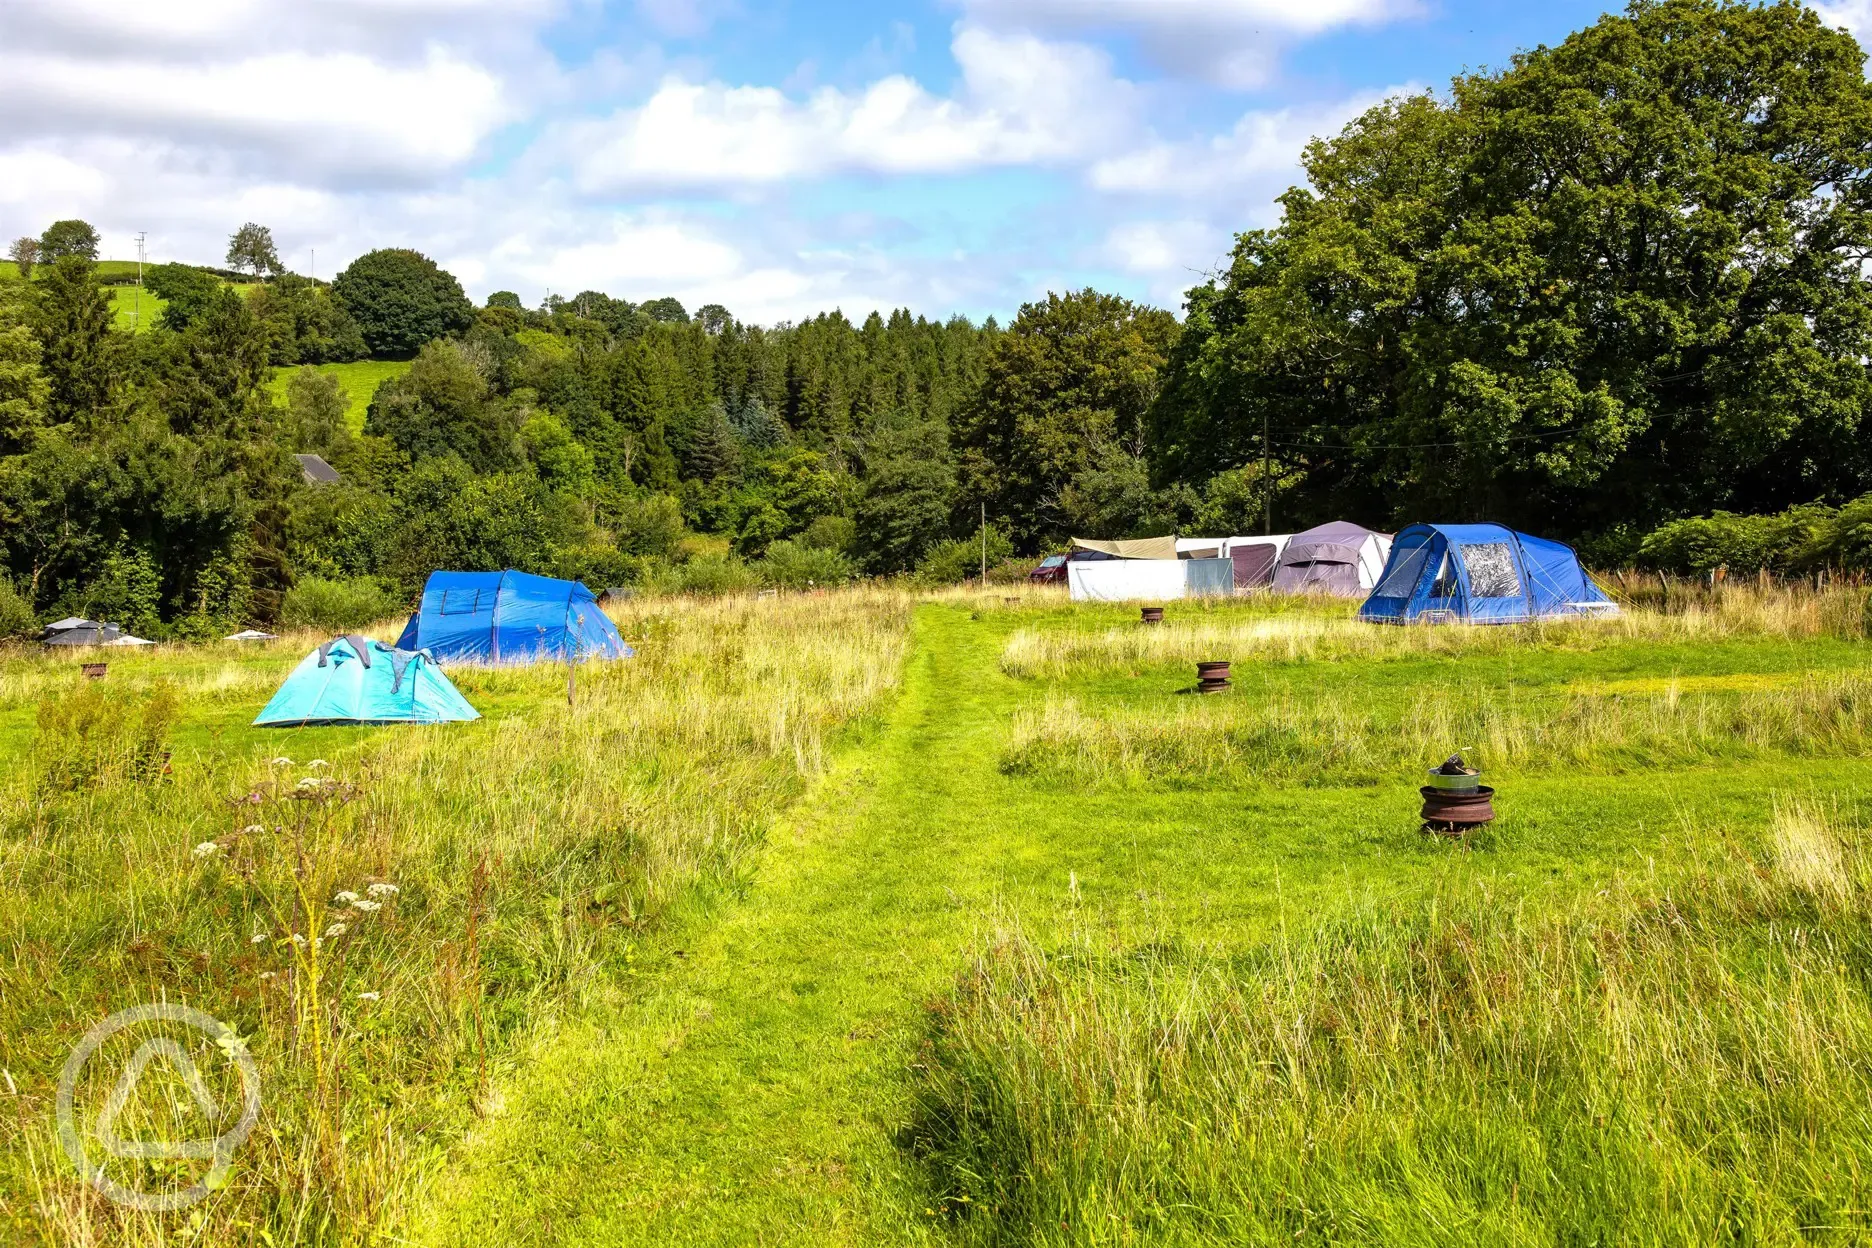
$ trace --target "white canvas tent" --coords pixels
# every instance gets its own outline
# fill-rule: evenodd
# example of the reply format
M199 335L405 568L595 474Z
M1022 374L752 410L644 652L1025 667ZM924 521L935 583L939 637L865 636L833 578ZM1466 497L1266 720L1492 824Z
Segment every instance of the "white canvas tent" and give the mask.
M1181 599L1187 594L1186 561L1174 559L1119 559L1097 561L1072 561L1067 565L1070 594L1073 601L1163 601Z

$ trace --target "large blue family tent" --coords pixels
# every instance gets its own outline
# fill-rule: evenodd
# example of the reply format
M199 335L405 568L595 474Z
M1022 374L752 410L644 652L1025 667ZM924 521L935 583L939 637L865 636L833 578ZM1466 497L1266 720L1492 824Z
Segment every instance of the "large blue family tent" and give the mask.
M511 571L485 573L435 572L428 578L418 612L411 617L396 645L401 649L425 649L443 663L526 664L547 660L631 657L633 653L584 584Z
M344 723L433 723L474 720L480 717L426 653L393 648L381 642L354 635L337 638L322 645L299 664L254 721L255 726L293 726Z
M1381 577L1361 609L1360 619L1385 623L1448 622L1503 624L1562 617L1617 615L1619 609L1585 573L1571 547L1492 524L1440 525L1416 524L1397 534Z

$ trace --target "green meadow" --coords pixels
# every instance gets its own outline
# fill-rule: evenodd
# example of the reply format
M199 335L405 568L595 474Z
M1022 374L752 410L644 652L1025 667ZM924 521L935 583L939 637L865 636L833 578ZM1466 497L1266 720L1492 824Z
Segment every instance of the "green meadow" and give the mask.
M351 363L295 366L301 368L313 368L336 375L347 399L347 419L354 435L362 433L370 402L379 386L406 371L410 365L409 361L365 360ZM281 402L285 402L286 388L296 368L275 369L267 388Z
M766 598L633 600L616 615L638 658L600 667L455 673L484 720L446 728L257 730L244 726L314 638L110 654L104 681L82 682L73 656L15 650L0 660L0 1052L13 1112L0 1115L0 1227L25 1243L976 1244L1856 1243L1872 1237L1872 647L1865 589L1683 591L1617 619L1503 629L1363 627L1340 605L1269 600L1173 605L1163 626L1046 591L920 595L875 588ZM76 1181L49 1125L59 1065L82 1032L107 1011L163 998L192 1003L237 1027L264 1073L262 1118L222 1187L186 1213L128 1213ZM1497 788L1498 820L1461 843L1419 833L1422 770L1460 747ZM1235 687L1212 698L1191 693L1196 659L1231 658ZM185 1181L171 1163L120 1161L114 1177L148 1186ZM382 896L361 914L334 897Z

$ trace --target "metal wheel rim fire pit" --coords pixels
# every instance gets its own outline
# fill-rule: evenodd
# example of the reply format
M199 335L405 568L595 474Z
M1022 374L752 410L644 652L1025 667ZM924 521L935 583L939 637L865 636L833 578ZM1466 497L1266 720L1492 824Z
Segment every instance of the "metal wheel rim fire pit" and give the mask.
M1424 831L1442 835L1459 837L1494 820L1497 815L1492 805L1492 797L1495 791L1491 786L1479 785L1471 792L1451 791L1428 786L1419 789L1424 800L1421 813Z
M1208 661L1197 663L1198 683L1198 691L1205 694L1225 691L1231 687L1230 661Z
M1142 607L1141 612L1141 622L1145 624L1160 624L1164 618L1165 609L1161 607Z

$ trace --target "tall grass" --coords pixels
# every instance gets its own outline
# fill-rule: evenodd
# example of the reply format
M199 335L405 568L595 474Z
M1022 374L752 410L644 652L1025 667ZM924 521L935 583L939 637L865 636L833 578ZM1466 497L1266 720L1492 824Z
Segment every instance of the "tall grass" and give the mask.
M1473 893L1371 911L1243 953L1118 942L1088 928L1049 948L1013 921L998 929L931 1017L914 1148L960 1241L973 1243L1090 1244L1351 1242L1381 1244L1654 1244L1866 1242L1872 1226L1872 1007L1864 972L1872 962L1872 886L1860 831L1815 804L1784 803L1763 851L1751 857L1708 835L1703 872L1680 886L1628 885L1566 911L1532 914Z
M1843 585L1815 591L1796 585L1733 585L1712 591L1680 588L1667 609L1635 604L1617 618L1546 621L1514 626L1431 625L1398 627L1362 623L1356 619L1356 604L1273 597L1175 605L1162 626L1145 627L1133 622L1088 632L1029 627L1012 634L1004 648L1001 667L1013 677L1055 677L1117 673L1143 668L1221 659L1244 661L1347 659L1377 660L1428 655L1493 656L1531 648L1591 650L1633 642L1706 641L1748 636L1794 640L1828 637L1857 640L1872 636L1872 591Z
M371 1242L396 1224L423 1175L480 1116L497 1111L504 1063L531 1030L628 971L676 902L737 884L773 817L824 764L832 735L873 711L898 678L910 600L877 589L808 599L635 602L618 619L638 658L579 669L570 709L566 668L451 671L471 701L507 709L473 725L266 736L268 752L255 757L252 730L196 735L175 749L171 776L104 770L65 793L30 787L24 771L0 803L0 1141L0 1239L70 1244ZM262 1116L226 1187L185 1214L130 1213L77 1183L51 1135L52 1095L62 1061L85 1030L112 1010L163 999L191 1004L236 1027L259 1060L265 1092ZM188 716L259 706L291 664L179 651L112 666L112 696L132 708L167 671ZM27 657L0 669L0 704L79 697L70 663ZM127 1163L112 1177L160 1186L190 1181L153 1163ZM312 760L306 741L328 742L330 758Z
M1789 754L1839 756L1872 754L1872 675L1839 672L1755 691L1684 693L1674 680L1655 693L1616 694L1479 685L1427 686L1402 705L1378 710L1364 693L1200 700L1092 714L1075 698L1051 697L1038 707L1017 711L1001 764L1008 773L1059 777L1082 781L1309 784L1354 781L1433 765L1459 745L1471 761L1490 769L1607 772Z

